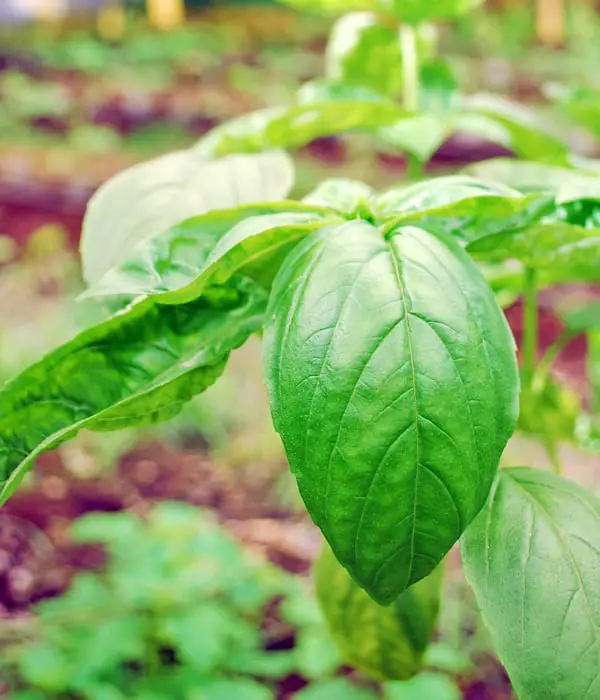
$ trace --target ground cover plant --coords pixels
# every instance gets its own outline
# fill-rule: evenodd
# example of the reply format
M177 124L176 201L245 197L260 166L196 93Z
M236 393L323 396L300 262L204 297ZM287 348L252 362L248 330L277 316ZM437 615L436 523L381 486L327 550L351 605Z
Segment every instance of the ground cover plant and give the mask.
M399 4L384 16L363 15L351 45L341 52L339 31L332 34L328 78L302 87L294 104L250 114L214 129L190 150L175 152L123 172L100 189L89 204L80 244L88 300L95 300L106 316L8 382L0 393L0 469L3 479L2 502L11 497L39 455L86 429L105 431L167 420L220 377L231 351L255 334L262 335L265 377L274 421L307 511L327 541L315 575L317 595L344 660L377 679L403 681L419 672L435 625L444 557L459 540L464 569L500 657L520 698L594 698L600 692L598 670L600 572L596 563L600 501L562 475L555 442L585 423L591 445L596 406L576 410L574 422L555 428L561 394L548 373L557 352L573 335L588 334L594 348L600 323L597 304L564 311L565 335L540 359L537 346L538 294L552 284L598 281L600 183L593 163L577 161L559 139L509 104L456 97L456 107L441 114L421 100L429 85L419 46L424 20L449 19L468 8L448 0L424 17L420 3ZM339 179L322 182L299 201L288 198L295 181L293 163L284 150L333 133L363 129L409 153L413 176L452 131L467 126L505 144L530 162L496 161L463 173L377 191L364 182ZM508 439L519 429L538 436L551 457L556 474L522 465L500 465ZM525 299L521 368L501 304L516 295ZM361 641L352 634L360 619L368 632ZM399 58L401 73L391 74L389 55ZM360 4L351 8L364 13L381 11Z

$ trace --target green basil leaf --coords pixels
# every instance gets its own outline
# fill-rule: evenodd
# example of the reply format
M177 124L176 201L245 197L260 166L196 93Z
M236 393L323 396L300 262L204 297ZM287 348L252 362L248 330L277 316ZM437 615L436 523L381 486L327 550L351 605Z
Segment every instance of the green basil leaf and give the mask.
M376 196L374 202L378 212L383 215L428 210L454 204L462 200L477 197L509 196L518 197L520 193L507 187L492 182L461 175L450 175L427 180L407 186L391 189Z
M590 331L600 331L600 301L596 301L577 308L569 309L560 313L561 319L568 331L575 334L584 333Z
M484 237L469 244L466 249L473 255L488 261L498 262L511 258L515 259L534 269L550 269L554 280L575 278L579 275L597 274L598 264L600 260L600 232L569 224L557 222L558 223L537 224L523 230L502 232Z
M223 289L214 289L190 304L176 307L155 305L149 302L134 305L95 327L85 331L26 370L0 390L0 483L5 482L0 495L0 504L12 494L38 455L69 439L81 429L114 430L133 425L157 422L174 416L185 402L211 385L222 373L229 352L240 345L262 325L267 294L248 280L242 280Z
M551 98L574 122L582 126L597 138L600 137L600 95L598 91L584 87L578 87L571 89L561 85L550 85L545 91L547 96Z
M124 295L139 297L151 296L160 297L160 303L171 304L185 303L199 297L206 286L224 283L239 271L268 288L287 253L306 235L323 224L328 210L292 202L283 202L279 205L252 205L236 209L210 213L184 222L162 234L140 243L122 263L110 271L81 297Z
M362 182L340 178L336 178L323 181L308 195L303 199L303 203L315 206L329 207L349 215L363 207L375 196L374 189Z
M406 590L389 606L378 605L349 575L336 559L326 544L315 567L316 594L334 640L340 649L343 661L377 680L406 680L418 673L423 664L423 658L436 626L439 609L442 579L442 566L438 567L428 576Z
M491 633L495 649L506 668L518 696L530 700L557 698L564 700L581 700L600 696L600 598L595 594L600 588L600 569L597 564L600 547L600 502L587 491L572 482L551 473L527 468L501 469L486 506L465 534L462 541L462 557L468 582L472 586L484 619Z
M449 63L445 59L435 58L421 63L419 75L419 102L421 110L443 114L455 109L458 105L459 96L457 79Z
M565 167L508 158L497 158L468 166L464 171L478 178L482 178L509 185L522 192L552 192L556 193L564 186L571 183L576 187L582 180L587 182L587 177L575 170Z
M398 96L402 86L402 54L397 26L382 22L378 15L372 12L353 12L345 15L338 19L331 31L325 53L325 75L330 80L364 87L389 97Z
M89 202L83 224L81 243L81 252L84 277L89 284L94 283L122 259L142 240L167 229L183 220L212 210L235 206L249 202L279 200L287 196L294 183L294 167L290 157L284 152L270 152L257 155L235 155L221 160L209 161L192 149L168 154L134 166L120 173L101 186Z
M273 418L310 515L323 532L339 561L376 601L386 604L434 569L484 503L503 449L516 424L518 383L513 338L492 293L468 256L450 239L445 240L415 227L399 227L387 233L358 219L326 231L314 232L287 257L273 285L264 339L264 365Z
M581 400L577 394L551 377L547 377L542 386L538 388L534 386L531 390L521 392L518 430L543 438L547 435L551 435L554 441L573 441L575 436L577 420L582 411Z
M563 141L540 125L540 118L538 114L497 95L485 94L480 94L463 99L462 111L467 114L481 115L495 121L504 128L510 137L510 148L521 158L535 160L540 162L558 165L568 165L568 147Z
M384 126L377 131L378 136L385 142L405 152L411 153L421 162L427 162L451 135L453 131L452 121L447 117L432 113L424 113L413 116L408 116L389 126Z
M384 700L461 700L462 694L460 690L453 679L443 674L427 671L420 674L414 678L404 682L389 682L384 685Z
M199 141L195 148L197 153L213 156L239 152L256 152L274 148L295 148L306 144L319 137L355 130L373 130L387 124L392 124L406 115L405 111L392 100L355 98L293 105L284 108L265 110L248 114L217 127Z

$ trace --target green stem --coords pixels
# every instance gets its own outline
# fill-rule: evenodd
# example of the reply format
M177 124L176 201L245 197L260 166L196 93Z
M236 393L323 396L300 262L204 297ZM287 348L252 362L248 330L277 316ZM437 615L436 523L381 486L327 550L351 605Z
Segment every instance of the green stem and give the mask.
M417 47L417 39L415 29L412 25L403 24L400 28L400 41L402 57L403 87L403 105L407 111L416 112L419 110L419 63Z
M558 356L570 341L574 338L574 334L568 331L564 331L548 348L535 369L532 379L532 389L539 392L543 391L551 369Z
M424 166L423 162L418 159L414 154L408 153L406 154L407 161L407 173L409 181L418 181L424 178Z
M532 268L526 267L524 281L524 320L523 343L523 389L526 390L530 389L533 378L536 363L538 339L538 320L537 287L536 271Z

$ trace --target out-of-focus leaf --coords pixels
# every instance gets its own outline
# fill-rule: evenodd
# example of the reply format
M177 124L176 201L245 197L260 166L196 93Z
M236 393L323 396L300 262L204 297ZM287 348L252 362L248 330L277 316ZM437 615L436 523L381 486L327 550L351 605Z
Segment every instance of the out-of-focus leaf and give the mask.
M591 303L562 312L560 316L567 330L573 333L583 333L591 331L600 331L600 301L596 301Z
M405 111L395 102L382 98L378 100L360 99L346 99L293 105L288 107L251 113L217 127L198 142L194 150L201 154L213 156L239 152L254 152L277 148L292 148L302 146L319 137L356 130L374 130L381 126L392 124L405 116Z
M496 95L486 94L479 94L463 99L462 110L466 113L476 114L486 116L492 119L502 126L510 135L510 147L521 158L534 160L544 163L559 165L568 165L568 149L566 144L556 136L545 129L540 124L540 118L536 113L516 103Z
M114 430L130 425L152 423L175 415L186 401L204 390L220 376L230 351L241 344L262 325L267 295L248 279L221 289L215 289L190 304L174 307L142 302L85 331L20 374L0 390L0 480L4 482L0 498L3 503L14 491L39 454L56 446L84 428L99 430Z
M344 661L373 678L380 680L403 680L413 677L421 668L425 651L432 638L438 616L442 577L442 566L438 567L433 573L407 589L389 606L377 605L338 562L329 547L325 546L315 568L315 577L317 596L332 635L339 648Z
M511 468L500 469L486 505L466 532L461 543L461 553L467 579L473 589L484 620L491 633L495 650L508 672L517 696L534 700L543 700L550 697L565 700L580 700L600 696L599 660L600 650L600 598L592 593L600 589L600 570L596 553L600 547L600 501L583 488L568 480L540 469Z
M420 67L419 86L419 103L420 109L430 112L436 112L442 114L456 108L458 103L458 82L449 63L443 59L437 58L422 63Z
M377 134L385 142L398 149L412 154L421 162L427 162L449 137L452 133L452 124L450 118L430 113L422 113L412 116L407 116L393 124L378 129Z
M369 202L374 195L374 190L363 182L339 178L322 181L310 194L308 194L302 202L315 206L329 207L351 215Z
M238 679L234 680L215 680L207 682L199 682L196 687L196 690L189 695L189 700L274 700L274 694L269 688L264 686L253 680L247 679Z
M397 27L392 23L384 23L375 12L354 12L342 16L334 25L330 33L325 55L325 73L327 78L333 81L365 87L389 97L397 97L402 85L402 55Z
M540 389L534 387L530 390L521 392L520 399L520 410L517 430L538 436L550 435L555 441L573 441L575 434L576 423L582 409L581 401L577 394L567 387L563 386L551 377L548 377Z
M551 268L556 280L560 272L568 277L597 269L600 262L600 231L589 230L579 226L558 222L557 223L537 224L523 230L502 232L483 237L469 244L467 250L472 254L485 260L498 262L511 258L515 259L534 269Z
M161 156L153 160L136 165L120 173L102 185L89 202L83 224L81 243L81 252L84 276L88 283L94 283L131 251L139 241L166 230L183 220L216 209L223 209L251 202L281 200L287 195L294 183L294 167L290 157L283 151L267 152L255 155L237 155L210 161L195 150L185 150Z
M104 296L125 295L137 298L152 296L164 304L179 304L196 299L207 286L226 283L238 270L268 289L278 269L279 265L292 248L307 234L325 224L324 216L330 211L293 202L285 202L278 206L252 205L233 210L219 211L185 221L162 234L142 242L117 266L111 270L82 296Z
M455 682L450 678L442 674L430 672L425 672L412 679L402 682L389 682L384 685L384 700L460 700L462 695Z
M296 700L376 700L377 696L371 691L367 689L358 687L354 685L346 678L338 678L333 680L312 684L295 695Z

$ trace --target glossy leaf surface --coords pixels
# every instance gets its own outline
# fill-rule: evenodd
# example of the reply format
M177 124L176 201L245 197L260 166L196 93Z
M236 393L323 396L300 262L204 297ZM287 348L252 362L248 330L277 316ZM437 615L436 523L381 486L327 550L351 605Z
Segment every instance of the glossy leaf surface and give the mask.
M402 57L397 27L383 23L374 12L357 12L344 15L334 24L329 37L325 57L325 74L328 79L339 82L366 87L389 97L397 97L402 85Z
M87 296L129 295L133 297L150 296L160 297L160 303L177 304L195 300L209 284L224 284L239 270L268 288L281 262L295 244L314 229L322 226L328 210L292 202L283 202L278 204L257 204L231 210L217 211L184 222L164 233L140 243L122 263L110 271L93 287L88 291Z
M414 227L398 227L384 237L378 228L357 219L331 230L311 234L285 261L273 286L264 339L265 372L275 427L281 435L288 459L311 517L322 530L338 559L377 602L389 603L407 587L431 572L485 502L502 450L516 423L518 385L513 339L491 291L469 258L453 243Z
M241 281L224 289L214 289L192 304L176 307L155 306L151 303L141 303L80 334L13 379L0 392L0 483L5 482L0 497L0 503L10 496L38 455L56 446L82 429L109 430L165 420L175 415L186 401L205 390L222 372L229 352L262 326L266 294L250 281Z
M81 251L84 276L88 284L94 283L131 251L139 241L166 230L184 220L211 210L231 207L250 202L279 200L287 196L294 182L294 168L290 157L284 152L268 152L256 155L237 155L211 162L191 149L168 154L134 166L120 173L101 186L89 202L82 228Z
M566 479L543 471L526 468L501 469L486 506L465 534L462 541L462 556L466 574L493 639L495 650L506 667L518 696L530 700L557 698L564 700L592 700L600 695L600 597L596 594L600 587L600 502L587 491Z
M424 654L431 640L438 617L442 577L442 566L438 567L434 572L406 590L389 606L378 605L349 575L337 561L329 547L325 545L314 571L317 597L326 619L333 638L340 649L344 661L369 676L381 680L405 680L415 675L422 666Z

